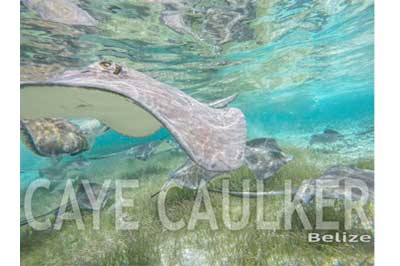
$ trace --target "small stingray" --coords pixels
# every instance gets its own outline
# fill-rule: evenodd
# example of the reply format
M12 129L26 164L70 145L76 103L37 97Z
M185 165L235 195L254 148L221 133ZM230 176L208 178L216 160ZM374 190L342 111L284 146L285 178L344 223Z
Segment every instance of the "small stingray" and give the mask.
M207 170L216 171L229 171L239 168L243 163L246 138L246 125L243 113L239 109L233 108L216 109L199 102L181 91L160 82L132 69L124 69L119 65L104 61L90 65L87 69L68 71L58 77L43 81L25 81L21 83L21 119L36 119L46 117L81 118L94 118L118 132L127 136L136 137L150 136L162 127L166 127L189 157L196 163Z
M315 197L316 189L315 190L317 184L323 187L323 198L344 199L345 195L345 183L355 188L352 189L352 200L358 200L361 195L361 191L357 188L359 184L354 181L360 181L364 182L368 189L369 195L372 200L374 196L374 170L361 169L351 166L343 166L339 165L330 168L321 176L315 179L305 181L301 187L299 192L303 201L308 202L312 200Z
M293 159L293 157L284 153L281 149L277 143L275 139L269 138L259 138L251 140L246 143L245 159L246 163L249 168L257 178L263 180L268 178L275 174L280 168Z
M329 168L320 178L309 180L305 180L299 188L291 191L292 195L297 193L296 197L300 198L305 203L310 203L314 198L316 194L316 185L322 186L323 194L323 198L328 198L341 200L345 198L346 190L345 185L351 186L351 200L359 200L362 194L358 181L363 181L368 190L369 196L368 200L374 200L374 170L360 169L353 166L344 166L340 165ZM212 178L213 173L205 173L191 162L187 162L185 165L177 170L175 175L173 181L180 185L194 189L198 188L200 184L201 178ZM229 195L237 197L258 198L258 197L284 195L286 191L250 192L227 191ZM211 192L222 193L222 190L208 189ZM190 175L196 171L197 175ZM156 192L152 197L158 194L160 192ZM165 188L168 183L164 186Z
M247 166L257 178L263 180L269 178L274 174L284 165L293 159L293 157L284 153L280 148L274 139L266 138L257 138L259 139L254 139L247 142L245 153L245 163ZM193 189L197 189L199 186L202 180L207 182L219 175L223 174L224 172L209 171L199 166L190 160L188 160L180 167L169 176L169 180L186 187Z
M31 119L21 120L21 138L23 142L30 150L39 155L47 157L53 157L57 158L66 155L76 155L89 149L95 137L99 136L109 129L109 128L96 119L89 119L69 120L58 118L41 118L39 119Z
M217 176L221 174L221 172L209 171L199 166L189 159L180 167L171 174L169 176L169 181L172 181L179 185L192 189L198 189L202 180L207 182Z
M21 138L25 145L32 151L40 156L51 157L58 157L64 155L75 155L88 150L89 148L89 144L86 138L79 130L77 126L64 119L54 118L42 118L38 119L22 119L20 123L20 130Z
M344 139L344 135L343 135L337 131L336 131L332 129L326 129L322 132L324 133L316 134L312 135L309 143L311 144L309 145L319 144L323 144L334 143L340 140L342 140Z
M71 25L80 25L93 26L97 24L97 21L84 10L79 7L74 1L68 0L22 0L25 6L36 11L40 15L42 19L55 22Z

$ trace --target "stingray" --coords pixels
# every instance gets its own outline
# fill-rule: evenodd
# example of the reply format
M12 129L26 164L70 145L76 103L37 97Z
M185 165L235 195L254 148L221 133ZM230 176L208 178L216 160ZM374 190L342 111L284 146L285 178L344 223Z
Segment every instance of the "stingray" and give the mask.
M68 71L59 76L48 80L30 81L21 81L21 119L36 119L48 117L77 118L94 118L121 134L132 137L146 137L152 135L162 127L166 127L181 147L194 162L207 170L216 171L230 171L238 168L243 164L246 138L246 124L243 113L238 108L230 108L216 109L198 101L181 91L158 81L144 74L131 69L124 69L120 65L104 61L90 65L85 69Z
M175 150L178 148L174 142L168 139L164 140L166 141L156 140L150 142L137 145L131 148L127 151L127 155L139 160L145 161L149 159L153 154L155 154L159 146L164 142L168 144L172 147L171 148L167 150ZM208 104L208 106L215 108L223 108L227 107L227 105L234 101L237 97L237 93L228 97L220 99L217 100Z
M298 194L295 196L305 203L309 203L312 202L316 194L316 186L322 186L323 193L323 197L326 198L341 200L345 199L346 195L346 185L351 186L351 200L359 200L362 194L359 182L363 182L366 186L368 190L368 200L374 200L374 170L362 169L352 166L337 165L330 168L321 176L315 179L304 180L300 187L291 191L291 194ZM180 185L194 189L198 189L202 177L206 181L220 174L221 173L210 172L200 168L191 162L188 162L171 175L172 180ZM285 191L280 191L250 192L232 191L228 191L229 195L242 198L255 198L259 197L285 195ZM207 188L211 192L223 193L222 190ZM152 197L158 194L160 192L156 192ZM167 187L167 183L164 187Z
M62 156L69 155L73 156L83 152L89 150L90 144L95 137L104 133L109 128L94 119L87 119L70 121L62 118L40 118L38 119L22 119L20 122L20 131L21 139L25 146L33 152L38 155L46 157L58 158Z
M148 143L141 144L132 148L127 151L128 155L133 155L135 159L143 160L144 161L148 159L150 157L156 152L158 147L164 142L168 144L171 148L167 150L175 150L179 149L179 145L178 147L175 142L169 139L167 139L162 141L158 140L152 141ZM213 108L224 108L237 99L237 94L234 94L225 98L219 99L210 103L207 105Z
M334 143L340 140L343 140L344 136L345 135L343 135L337 131L332 129L326 129L322 132L324 133L316 134L312 135L309 143L311 144L309 145L319 144L323 144Z
M369 199L373 199L374 195L374 170L362 169L353 166L349 166L337 165L339 166L334 166L325 171L323 175L315 179L306 180L301 187L299 193L304 202L310 202L315 196L317 184L323 187L323 198L340 199L345 199L345 184L352 186L352 200L358 200L361 195L361 191L358 185L358 181L362 182L368 187Z
M159 152L159 148L163 142L164 143L167 144L168 148L165 149L161 152L170 151L175 151L180 150L179 145L171 139L166 139L162 140L156 140L136 145L123 152L119 152L98 156L92 156L87 159L94 160L103 159L114 156L121 155L126 155L131 158L140 160L147 161L150 157ZM224 108L233 101L237 98L237 94L234 94L225 98L219 99L208 104L208 106L215 108Z
M56 22L71 25L80 25L93 26L97 24L97 21L87 12L79 7L74 1L70 0L22 0L25 6L36 11L40 16L44 20Z
M269 138L259 138L248 141L246 146L245 159L246 163L249 168L258 179L264 180L272 176L283 166L289 162L294 158L290 155L285 154L279 146L275 139Z
M222 174L221 172L209 171L199 166L191 160L189 158L185 163L168 176L170 177L164 187L167 187L170 182L173 182L184 187L192 189L198 189L202 180L207 182L216 177L217 175Z
M246 143L245 156L245 164L256 177L257 179L264 180L272 176L283 166L292 160L293 157L284 153L280 148L275 140L270 138L259 138L251 140ZM187 160L184 164L172 173L169 177L169 182L172 181L185 187L193 189L197 189L202 181L209 181L222 173L213 171L209 171L199 166L191 160Z
M75 155L88 150L89 148L89 143L83 134L81 134L77 126L64 119L52 118L41 118L39 119L22 119L20 122L21 139L27 147L37 155L48 157L57 157L68 154L69 155Z
M124 155L130 158L139 160L146 161L152 156L157 153L161 152L170 151L175 151L180 150L179 145L171 139L167 138L162 140L156 140L136 145L129 149L125 151L119 152L98 156L92 156L87 159L94 160L103 159L114 156L120 155ZM226 107L237 98L237 94L233 94L233 95L220 99L213 101L207 105L214 108L224 108ZM160 152L160 147L164 142L168 148L161 149Z

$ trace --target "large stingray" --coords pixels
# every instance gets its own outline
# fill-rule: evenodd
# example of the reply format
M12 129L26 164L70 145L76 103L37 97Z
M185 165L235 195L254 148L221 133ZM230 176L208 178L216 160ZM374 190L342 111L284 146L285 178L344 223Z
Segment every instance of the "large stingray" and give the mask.
M79 7L74 1L68 0L22 0L25 6L36 11L41 17L45 20L71 25L82 25L93 26L97 24L97 21L84 10Z
M21 83L21 119L35 119L47 117L86 118L95 118L121 134L134 137L143 137L151 135L157 131L163 126L167 128L190 158L196 163L207 170L216 171L230 171L238 168L243 164L246 135L246 125L243 113L239 109L233 108L216 109L199 102L181 91L151 78L144 74L131 69L124 69L119 65L108 62L99 62L91 65L85 69L68 71L58 77L43 81L25 81Z
M176 142L171 139L167 138L162 140L156 140L139 144L132 147L127 150L120 152L97 156L92 156L87 159L102 159L114 156L121 155L125 155L131 158L144 161L148 160L152 156L160 152L180 150L179 146ZM225 98L219 99L208 104L208 106L215 108L224 108L233 101L237 98L237 94L234 94ZM164 143L167 145L161 145ZM161 148L160 146L165 146ZM94 122L89 123L93 124Z
M258 179L263 180L268 178L277 172L280 168L293 159L293 157L284 153L280 148L275 140L270 138L259 138L251 140L246 143L245 158L245 164ZM207 182L221 174L221 172L209 171L197 165L191 160L189 159L169 176L169 181L172 181L188 188L197 189L201 183L202 180Z

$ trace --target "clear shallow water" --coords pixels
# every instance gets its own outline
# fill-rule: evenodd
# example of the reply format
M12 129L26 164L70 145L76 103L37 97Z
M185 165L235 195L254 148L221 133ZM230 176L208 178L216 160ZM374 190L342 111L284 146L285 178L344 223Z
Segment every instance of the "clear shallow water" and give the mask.
M239 0L216 1L172 0L80 0L79 4L100 22L96 27L70 26L44 21L38 15L21 4L21 79L25 80L51 77L67 69L80 68L101 60L110 60L140 71L184 91L200 101L207 102L239 92L238 99L230 105L240 108L246 116L248 139L259 137L273 137L287 150L294 153L294 162L282 176L309 178L308 171L319 163L320 153L335 156L329 163L341 162L350 163L373 158L374 146L373 126L374 116L373 28L374 12L373 0L291 0L265 0L261 1ZM61 168L52 176L56 182L61 178L87 177L93 182L112 177L143 178L144 190L138 193L144 197L138 208L146 211L143 219L155 219L147 197L161 186L170 172L184 162L184 155L163 155L144 163L126 156L125 151L138 144L171 137L164 128L152 136L142 139L127 138L111 130L93 140L92 149L80 155L61 159ZM77 234L75 228L67 227L66 232L53 233L52 237L28 234L22 254L26 265L34 265L34 257L59 260L68 255L79 264L90 259L89 252L106 254L110 247L105 248L98 243L112 243L112 247L119 248L120 239L114 240L115 231L98 239L89 230ZM202 257L211 256L208 246L194 245L193 249L178 235L167 235L160 245L153 244L154 228L144 230L146 238L143 243L160 252L162 264L168 265L169 259L175 259L175 245L180 242L182 255L192 265L194 256ZM32 180L42 177L40 170L54 169L54 160L35 155L21 143L21 193ZM296 246L304 240L293 241L293 246L276 248L275 233L260 236L259 231L252 235L245 231L242 236L257 247L274 248L266 252L301 250L297 257L308 253ZM325 147L309 147L311 135L320 133L327 128L336 130L345 136L345 142ZM48 197L37 198L34 207L38 214L53 209L62 194L52 194ZM222 231L220 235L223 241L211 248L219 259L218 248L223 248L223 256L233 253L228 247L236 247L238 235L232 234L230 240ZM163 17L167 11L179 13L185 25L166 25ZM193 231L193 241L199 241L210 236L210 231ZM356 252L352 247L346 250L353 253L356 260L364 255L362 249ZM278 255L272 261L286 261L286 257ZM82 246L81 250L74 249L76 238ZM89 159L110 155L114 155L102 160ZM318 155L308 155L309 150L316 151ZM278 240L287 239L293 239L289 235ZM353 254L343 256L353 259ZM269 206L273 212L279 209ZM71 239L71 247L65 239Z
M95 61L109 59L144 72L157 79L183 90L199 100L207 101L239 93L238 100L231 105L241 109L245 114L248 127L248 138L267 136L277 138L281 143L303 147L307 147L310 136L327 128L332 128L349 137L349 147L340 153L355 158L371 158L373 154L373 133L361 139L356 134L373 129L373 81L373 1L204 1L200 4L192 1L81 1L80 5L100 22L96 27L70 26L44 21L21 4L21 78L25 79L52 76L66 69L83 67ZM93 147L86 155L114 153L126 149L136 144L167 137L169 133L164 130L149 138L145 139L131 139L111 131L97 138ZM21 144L22 182L37 176L30 171L51 164L51 160L35 156ZM187 28L186 32L180 34L176 28L164 24L162 18L164 10L179 10ZM221 27L220 15L232 14L228 21L240 16L239 21L228 29Z
M239 92L239 99L232 105L240 108L246 115L249 138L265 136L274 137L289 144L306 146L310 135L317 133L328 127L349 134L365 131L373 127L373 16L373 1L226 1L202 1L200 5L194 1L81 1L80 5L100 22L97 27L70 26L44 21L21 4L21 79L52 76L66 69L83 67L95 61L109 59L144 72L153 77L183 90L199 100L208 101ZM124 149L144 140L129 139L113 132L99 137L91 153L106 153ZM164 24L161 18L166 10L179 10L188 28L185 34L176 32L176 28ZM354 143L361 152L355 156L372 157L373 135L363 143ZM218 17L229 12L233 14L230 19L236 18L240 13L241 19L228 30L221 30L221 22ZM22 165L31 165L45 159L34 157L22 146ZM158 138L168 133L162 132L152 138Z

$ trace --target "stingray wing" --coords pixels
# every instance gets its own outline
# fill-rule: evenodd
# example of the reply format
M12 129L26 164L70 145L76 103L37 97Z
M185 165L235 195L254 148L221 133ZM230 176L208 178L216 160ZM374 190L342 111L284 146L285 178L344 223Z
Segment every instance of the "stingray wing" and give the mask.
M28 118L33 119L43 117L86 117L95 118L117 131L129 136L137 137L149 135L157 131L160 127L165 126L192 160L207 170L220 171L228 171L239 168L243 163L246 138L246 125L243 113L237 108L215 109L199 102L181 91L151 78L142 73L130 69L122 70L120 66L108 63L102 62L91 65L82 71L68 71L56 78L47 81L31 82L22 82L21 87L21 113L22 119Z

